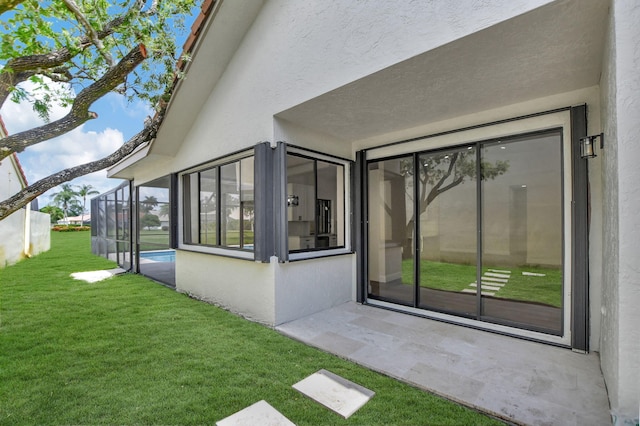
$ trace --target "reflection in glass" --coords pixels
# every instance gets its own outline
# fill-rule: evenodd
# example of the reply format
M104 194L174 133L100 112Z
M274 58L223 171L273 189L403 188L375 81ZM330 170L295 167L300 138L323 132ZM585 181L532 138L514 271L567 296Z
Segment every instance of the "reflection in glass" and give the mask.
M406 305L413 306L415 298L414 281L414 259L413 202L414 180L413 172L414 166L412 157L401 158L375 162L368 164L368 210L369 232L368 274L369 278L368 292L369 297L383 299Z
M255 217L254 202L254 157L250 157L240 160L241 176L241 198L240 215L241 224L240 228L241 232L241 247L245 249L253 250L254 244Z
M207 245L216 245L217 243L217 178L217 168L213 168L199 173L200 183L199 198L200 238L199 243Z
M476 279L477 244L476 235L477 212L476 183L476 150L472 146L463 148L420 155L419 160L418 204L420 223L420 297L419 306L427 308L472 316L476 315L477 308L475 283ZM413 216L409 222L413 227Z
M315 160L302 157L295 155L287 154L287 195L288 199L287 208L288 232L288 243L290 251L313 249L316 247L315 235L316 231L315 220L316 181L315 172Z
M484 170L484 178L482 182L483 251L482 256L483 290L482 316L524 324L530 327L560 333L562 329L562 267L563 263L562 144L560 131L550 134L524 137L506 142L499 142L483 145L482 164L493 164L508 163L509 167L503 175L494 179L487 175L492 169Z
M220 167L221 191L221 245L229 247L240 247L240 162L234 162Z

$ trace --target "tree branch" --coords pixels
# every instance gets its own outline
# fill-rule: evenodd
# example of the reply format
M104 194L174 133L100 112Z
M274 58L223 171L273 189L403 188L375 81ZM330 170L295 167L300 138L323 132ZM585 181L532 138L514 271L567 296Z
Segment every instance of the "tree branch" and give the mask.
M86 49L94 44L93 39L87 36L79 38L78 44L72 52L69 48L65 47L43 54L28 55L9 60L0 72L0 108L4 105L12 89L18 84L26 80L15 76L28 71L30 75L41 73L45 70L61 66ZM95 38L101 40L115 33L127 20L133 13L139 13L146 17L157 14L158 1L155 0L149 10L142 12L145 1L138 1L127 11L123 14L114 18L103 26L102 30L95 32ZM25 0L0 0L0 14L4 6L9 10Z
M87 32L87 36L105 59L110 68L116 65L111 54L106 50L104 45L97 32L89 22L80 8L74 0L62 0L66 6L76 17L79 23L84 27Z
M13 152L20 152L28 147L66 133L74 129L90 119L97 118L96 114L87 110L94 102L124 82L126 76L146 58L146 51L141 45L131 50L114 68L106 72L104 76L94 83L82 90L75 98L71 110L65 117L39 127L8 136L0 141L0 161Z
M47 191L63 183L86 174L102 170L117 163L133 152L137 147L146 142L153 140L156 136L166 110L162 110L153 118L150 124L146 126L143 130L134 136L117 150L113 153L101 159L85 164L66 169L42 179L22 190L13 196L4 201L0 202L0 221L30 202Z
M5 12L13 9L18 5L23 2L25 1L23 0L0 0L0 14L2 14Z

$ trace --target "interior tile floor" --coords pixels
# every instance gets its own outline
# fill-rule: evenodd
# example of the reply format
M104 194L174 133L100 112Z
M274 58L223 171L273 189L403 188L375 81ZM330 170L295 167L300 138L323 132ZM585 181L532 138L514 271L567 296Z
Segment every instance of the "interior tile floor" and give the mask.
M565 349L436 321L352 302L347 303L276 327L281 333L390 376L516 424L537 425L611 425L608 399L597 353L581 354Z

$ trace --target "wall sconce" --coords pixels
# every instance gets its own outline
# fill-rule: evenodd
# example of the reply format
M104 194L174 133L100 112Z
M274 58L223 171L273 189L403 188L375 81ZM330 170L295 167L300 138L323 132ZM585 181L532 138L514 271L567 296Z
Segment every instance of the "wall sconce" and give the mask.
M603 133L599 134L580 138L580 144L581 158L585 159L592 158L596 157L595 143L596 139L600 139L600 149L603 150Z
M287 198L287 205L288 207L293 206L298 206L299 204L299 197L295 195L288 195Z

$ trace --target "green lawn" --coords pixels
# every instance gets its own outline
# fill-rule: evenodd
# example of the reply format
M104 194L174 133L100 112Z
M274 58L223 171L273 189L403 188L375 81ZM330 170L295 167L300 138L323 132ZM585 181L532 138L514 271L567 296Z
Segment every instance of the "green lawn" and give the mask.
M68 277L73 272L115 267L113 263L90 254L89 232L53 233L51 251L0 271L0 425L39 424L211 424L264 398L296 424L395 425L479 425L500 423L478 413L287 338L268 328L242 319L216 307L192 299L137 275L122 275L91 285ZM347 421L300 394L290 386L321 368L325 368L375 391L375 397Z
M495 297L544 304L561 308L562 300L562 273L560 269L543 268L535 266L525 267L487 267L492 269L507 270L511 271L508 283L497 292ZM470 265L427 261L422 259L420 267L421 286L435 289L459 292L466 288L470 288L469 284L476 281L476 265ZM409 284L413 282L413 261L409 259L402 262L402 282ZM545 275L544 277L523 275L522 272L531 272Z

